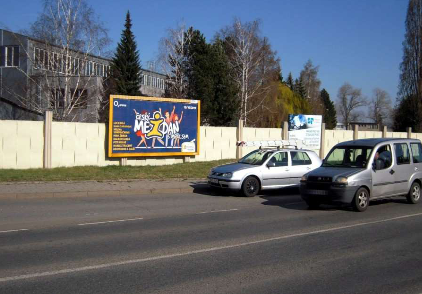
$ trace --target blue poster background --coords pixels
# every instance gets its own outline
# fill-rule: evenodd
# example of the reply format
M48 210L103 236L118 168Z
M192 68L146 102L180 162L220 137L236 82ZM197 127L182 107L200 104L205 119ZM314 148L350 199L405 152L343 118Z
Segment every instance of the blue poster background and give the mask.
M152 101L118 98L113 98L111 107L113 107L110 125L111 130L111 144L109 145L111 152L111 156L117 156L120 154L130 154L134 156L150 153L173 153L194 153L198 151L198 104L196 100L192 100L191 103L183 102Z

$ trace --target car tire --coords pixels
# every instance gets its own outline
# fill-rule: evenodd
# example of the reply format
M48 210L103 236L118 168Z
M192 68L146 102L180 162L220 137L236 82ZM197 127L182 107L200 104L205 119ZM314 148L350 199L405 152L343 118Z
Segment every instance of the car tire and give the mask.
M247 197L253 197L257 195L260 189L260 184L257 178L252 176L249 176L243 181L241 191L242 189L242 194Z
M309 208L310 209L315 209L319 208L320 204L320 202L313 200L307 200L305 201Z
M366 210L369 204L369 193L367 189L365 188L359 188L356 192L352 202L352 206L354 210L358 212L362 212Z
M421 189L420 184L417 182L413 182L409 191L406 198L407 198L407 200L410 204L414 204L418 203L420 199Z

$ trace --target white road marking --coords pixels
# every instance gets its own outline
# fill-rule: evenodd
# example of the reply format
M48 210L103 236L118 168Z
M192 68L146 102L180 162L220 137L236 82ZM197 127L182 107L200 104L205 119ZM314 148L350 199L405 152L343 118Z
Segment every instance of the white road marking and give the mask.
M225 212L233 211L237 211L240 209L230 209L226 210L220 210L212 211L208 211L197 213L198 214L206 214L210 213Z
M0 231L0 233L4 233L15 232L23 231L27 231L30 229L18 229L14 230L10 230L4 231Z
M83 223L77 225L79 226L94 225L101 224L112 223L121 222L134 221L139 220L143 220L143 218L135 218L131 219L125 219L109 221L95 222L87 223Z
M0 282L7 282L21 280L65 274L81 272L91 270L95 270L113 267L153 261L173 258L217 251L253 245L275 241L292 238L319 234L352 228L369 225L404 219L413 217L422 216L421 212L416 214L406 215L392 218L343 226L301 233L299 233L281 236L260 240L253 241L230 245L215 247L190 251L166 255L149 257L145 258L129 260L118 262L103 264L74 268L65 269L54 271L50 271L30 274L15 276L0 278Z

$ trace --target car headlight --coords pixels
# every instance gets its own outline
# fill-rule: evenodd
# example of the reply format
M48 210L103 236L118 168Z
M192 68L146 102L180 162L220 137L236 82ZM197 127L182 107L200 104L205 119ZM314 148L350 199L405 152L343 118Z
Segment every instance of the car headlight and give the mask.
M308 175L309 174L305 174L301 177L301 181L307 181Z
M335 180L335 183L342 184L343 184L347 185L348 183L348 181L347 177L339 176L341 177L337 177Z
M230 172L226 173L224 173L223 172L222 177L231 178L233 174Z

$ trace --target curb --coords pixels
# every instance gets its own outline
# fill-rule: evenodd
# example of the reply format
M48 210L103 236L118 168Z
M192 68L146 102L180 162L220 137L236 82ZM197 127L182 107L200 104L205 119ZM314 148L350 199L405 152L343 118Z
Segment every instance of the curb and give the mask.
M200 184L200 187L178 188L155 189L131 190L119 190L85 191L63 192L45 192L23 193L0 193L0 199L34 199L57 198L68 198L91 197L111 197L144 195L163 194L191 193L198 193L202 191L206 191L208 187L207 184Z

